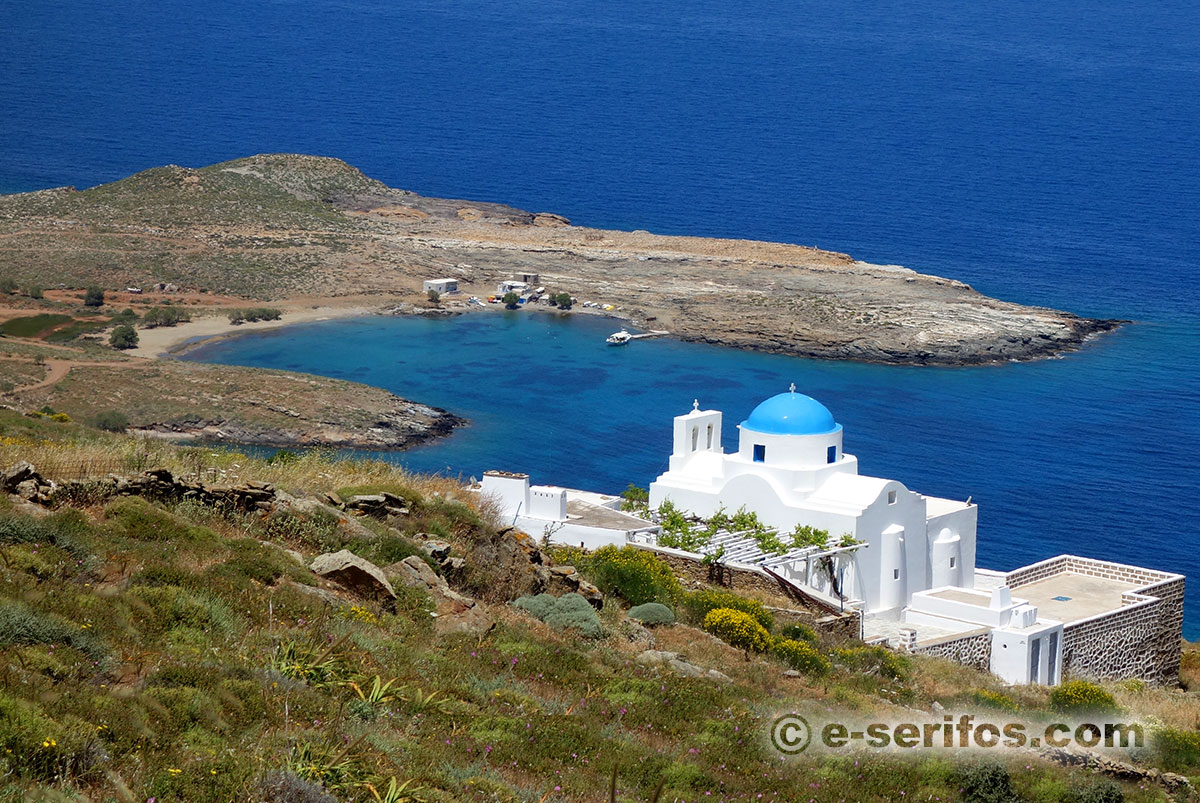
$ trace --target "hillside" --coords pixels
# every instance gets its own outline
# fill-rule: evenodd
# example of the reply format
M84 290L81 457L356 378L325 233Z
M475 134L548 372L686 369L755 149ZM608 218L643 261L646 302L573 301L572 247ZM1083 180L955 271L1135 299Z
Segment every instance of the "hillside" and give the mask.
M403 399L384 390L352 382L299 373L176 361L136 359L93 342L58 344L37 340L0 338L0 406L23 411L48 411L96 426L149 433L168 438L222 441L284 447L328 447L372 450L406 448L449 433L466 421L444 410Z
M1113 329L1120 322L1082 318L1064 312L1018 305L986 297L960 282L897 267L865 264L843 254L800 245L590 229L550 213L531 213L498 204L430 198L383 185L341 161L319 157L275 154L256 156L196 169L168 165L83 191L66 188L0 197L0 276L21 285L80 287L95 284L110 290L172 282L189 293L275 300L365 295L402 301L419 291L422 278L456 277L465 292L485 296L516 272L538 273L543 286L618 307L614 313L641 325L650 322L684 339L805 356L917 364L968 364L1043 357L1078 347L1089 335Z
M799 711L834 722L863 717L888 721L969 709L983 716L1049 721L1067 716L1069 700L1040 687L1004 689L993 678L934 659L901 656L823 633L818 622L769 595L682 586L654 556L632 550L604 554L541 546L494 523L485 502L449 481L408 475L384 464L332 460L318 455L266 462L224 451L189 449L0 412L0 468L31 461L1 474L0 527L0 800L243 801L603 801L615 768L618 800L912 800L1145 801L1190 798L1187 779L1157 772L1200 770L1196 693L1126 684L1105 686L1124 716L1156 721L1155 740L1130 764L1103 764L1111 778L1037 750L906 755L886 751L780 757L767 735L780 712ZM699 627L705 607L745 613L770 631L771 649L736 648ZM631 601L666 602L681 622L644 626L631 619ZM1188 652L1185 683L1196 683L1196 653ZM74 465L67 476L35 468Z

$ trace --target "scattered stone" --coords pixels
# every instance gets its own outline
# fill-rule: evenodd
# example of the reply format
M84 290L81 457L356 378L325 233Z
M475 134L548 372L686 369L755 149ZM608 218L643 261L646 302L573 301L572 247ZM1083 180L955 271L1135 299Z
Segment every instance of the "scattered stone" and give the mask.
M334 581L361 596L373 599L395 600L396 595L394 589L381 568L345 549L335 553L325 553L314 559L310 566L312 571L321 576Z
M687 677L703 678L724 683L729 683L733 680L727 675L716 670L706 669L681 659L678 653L665 651L651 650L645 650L637 656L635 660L642 665L651 667L658 666L664 666L681 675Z

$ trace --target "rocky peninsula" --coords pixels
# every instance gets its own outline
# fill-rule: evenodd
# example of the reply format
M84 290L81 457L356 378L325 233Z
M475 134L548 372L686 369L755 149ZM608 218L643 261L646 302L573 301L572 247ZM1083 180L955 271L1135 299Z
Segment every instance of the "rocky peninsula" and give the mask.
M992 299L959 282L898 267L863 263L846 254L789 244L604 230L572 225L560 215L528 212L500 204L430 198L388 186L333 158L277 154L256 156L196 169L168 165L83 191L66 188L0 197L0 276L51 286L147 287L167 282L210 302L219 296L302 305L364 295L383 305L422 299L422 279L454 277L465 294L490 295L498 282L519 273L536 273L545 287L615 305L614 315L691 340L795 355L904 364L965 365L1049 357L1078 347L1091 335L1115 328L1121 323Z

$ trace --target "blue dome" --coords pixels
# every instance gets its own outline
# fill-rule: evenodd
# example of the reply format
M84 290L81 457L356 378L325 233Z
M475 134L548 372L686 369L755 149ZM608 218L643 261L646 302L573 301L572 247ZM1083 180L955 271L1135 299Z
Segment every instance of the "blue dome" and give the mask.
M831 433L837 430L838 426L829 410L819 402L805 395L792 391L774 396L760 403L740 426L746 429L766 434L779 435L810 435Z

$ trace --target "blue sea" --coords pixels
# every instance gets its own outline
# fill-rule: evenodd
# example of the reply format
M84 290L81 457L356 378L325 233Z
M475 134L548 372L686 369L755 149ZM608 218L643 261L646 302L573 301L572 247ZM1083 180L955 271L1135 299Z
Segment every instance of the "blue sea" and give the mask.
M97 184L166 162L197 166L259 152L288 151L337 156L392 185L431 195L505 202L593 226L799 242L964 280L991 296L1137 322L1060 360L966 369L903 368L800 360L660 340L609 350L599 344L611 323L517 313L439 320L370 319L323 324L221 344L201 352L204 359L306 370L370 382L465 415L473 425L448 439L396 458L413 467L470 475L495 467L530 470L538 480L610 491L654 478L669 450L669 420L696 399L726 411L728 431L760 400L793 382L831 408L866 473L899 478L916 490L980 502L980 563L1003 569L1068 550L1200 575L1200 290L1200 7L1192 0L1153 3L911 0L905 3L629 2L274 0L204 3L63 2L0 5L0 192ZM1200 581L1192 581L1187 634L1200 636Z

